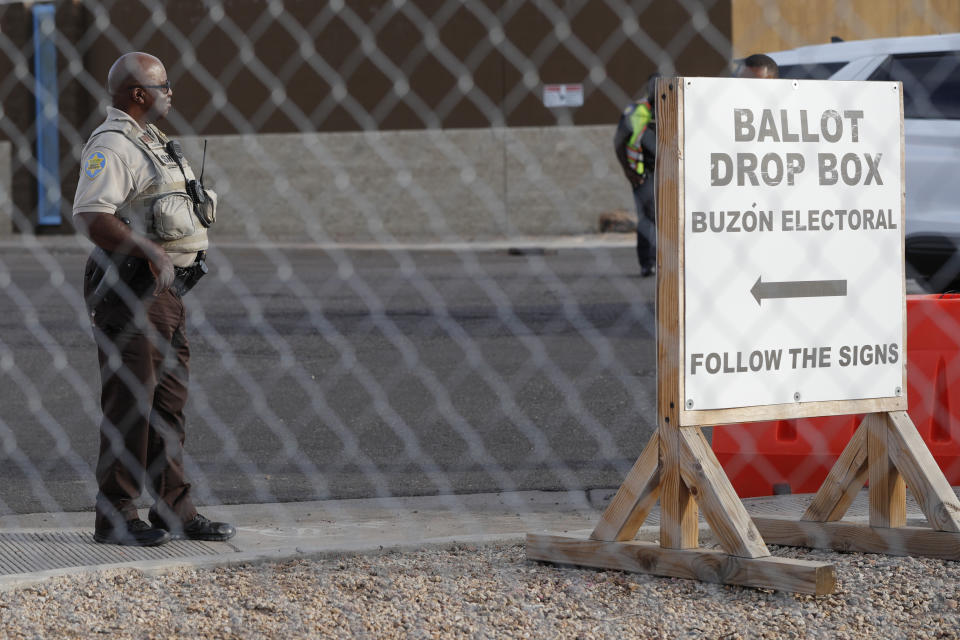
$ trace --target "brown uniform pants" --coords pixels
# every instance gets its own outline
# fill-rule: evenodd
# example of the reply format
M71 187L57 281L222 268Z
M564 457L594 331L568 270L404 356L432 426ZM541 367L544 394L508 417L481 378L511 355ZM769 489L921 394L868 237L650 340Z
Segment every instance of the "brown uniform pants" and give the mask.
M110 293L93 309L93 328L100 362L102 422L100 428L100 450L96 473L99 490L96 502L96 528L100 530L121 526L128 520L137 518L136 502L146 477L148 489L155 501L153 509L171 524L190 521L197 513L190 497L190 484L185 480L182 460L185 435L184 407L188 397L189 367L189 346L185 333L185 310L181 298L169 291L159 296L153 295L149 276L133 287L133 293L123 286L124 294ZM91 266L88 262L84 290L89 294Z

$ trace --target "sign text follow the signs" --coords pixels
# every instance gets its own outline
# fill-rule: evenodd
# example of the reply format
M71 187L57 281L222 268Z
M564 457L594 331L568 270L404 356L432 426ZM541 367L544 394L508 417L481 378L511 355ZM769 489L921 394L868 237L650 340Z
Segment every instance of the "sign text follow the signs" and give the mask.
M683 97L683 341L683 405L687 412L901 397L904 392L905 345L902 177L901 89L897 83L684 78Z

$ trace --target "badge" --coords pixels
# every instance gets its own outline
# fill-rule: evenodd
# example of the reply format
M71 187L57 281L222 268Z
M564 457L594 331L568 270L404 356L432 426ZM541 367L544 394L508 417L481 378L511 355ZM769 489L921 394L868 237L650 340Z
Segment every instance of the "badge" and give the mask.
M106 163L106 157L100 152L94 152L88 157L87 164L85 171L86 175L91 179L95 178L104 170Z
M140 136L140 140L146 144L148 145L155 144L154 140L153 139L150 135L150 134L145 132Z

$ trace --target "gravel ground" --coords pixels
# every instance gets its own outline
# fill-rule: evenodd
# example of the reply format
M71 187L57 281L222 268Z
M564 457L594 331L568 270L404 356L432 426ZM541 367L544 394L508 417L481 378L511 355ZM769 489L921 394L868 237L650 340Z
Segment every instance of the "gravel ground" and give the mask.
M832 596L814 597L617 572L555 567L526 561L522 544L472 547L460 545L441 549L328 558L207 570L177 570L150 576L133 569L55 579L38 586L0 593L0 634L13 638L169 638L192 637L218 638L359 637L386 638L798 638L960 638L960 563L926 559L824 552L770 547L775 555L830 561L837 566L838 590Z

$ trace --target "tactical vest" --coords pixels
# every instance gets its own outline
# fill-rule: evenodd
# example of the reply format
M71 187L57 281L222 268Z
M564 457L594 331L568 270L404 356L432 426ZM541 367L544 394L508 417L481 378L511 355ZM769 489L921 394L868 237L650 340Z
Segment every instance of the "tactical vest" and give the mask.
M629 166L633 170L638 174L644 174L643 152L641 146L641 137L648 125L652 119L652 113L650 104L646 101L636 104L629 116L629 120L632 133L627 143L626 149Z
M207 231L194 214L192 201L186 190L185 177L189 181L195 177L189 164L183 159L183 172L164 147L168 137L152 124L147 125L154 137L144 133L132 122L110 120L98 127L91 136L90 140L105 132L121 133L146 155L157 173L157 183L136 195L132 200L116 211L116 216L129 219L134 230L148 237L169 253L184 253L201 251L208 248ZM216 194L207 190L215 209L216 205Z

